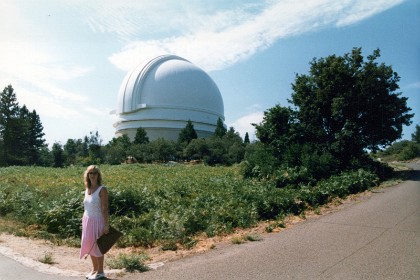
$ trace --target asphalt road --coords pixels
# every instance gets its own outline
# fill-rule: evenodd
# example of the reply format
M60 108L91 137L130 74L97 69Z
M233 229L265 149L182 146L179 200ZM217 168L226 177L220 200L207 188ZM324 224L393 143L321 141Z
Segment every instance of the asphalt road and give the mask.
M211 279L332 279L420 279L420 164L412 165L415 170L411 179L399 185L375 192L372 197L333 213L305 221L292 228L277 234L266 235L262 241L220 248L195 256L169 263L153 271L125 276L123 280L145 279L198 279L202 280ZM25 267L0 254L0 280L31 279L38 280L61 279L70 280L81 278L46 275Z

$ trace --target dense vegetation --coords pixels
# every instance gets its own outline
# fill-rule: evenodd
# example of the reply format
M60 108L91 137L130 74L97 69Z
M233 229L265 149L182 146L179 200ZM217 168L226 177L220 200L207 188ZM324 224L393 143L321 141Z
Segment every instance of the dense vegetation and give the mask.
M292 169L304 180L315 181L346 170L356 170L360 168L374 171L379 175L388 173L368 156L368 151L377 151L389 145L401 137L403 125L411 124L411 110L406 103L407 99L397 92L400 77L391 67L377 61L381 55L378 49L365 60L359 47L342 56L331 55L325 58L312 60L309 74L297 75L292 87L293 91L290 102L294 107L283 107L278 105L265 112L263 122L255 126L261 144L254 149L260 152L250 156L247 174L251 176L269 176Z
M180 244L188 248L195 244L194 236L202 232L209 236L231 232L238 227L250 227L262 220L271 220L280 222L287 214L299 214L309 207L315 208L337 197L342 197L368 189L378 182L374 174L361 170L341 174L319 182L315 185L290 185L284 188L278 188L270 182L242 179L239 165L228 167L211 167L203 165L135 165L102 166L105 184L109 187L111 223L124 232L125 236L120 242L120 246L155 246L160 245L176 247ZM0 169L0 214L2 219L20 222L22 226L21 235L33 234L38 237L79 238L81 230L82 202L84 188L82 182L83 167L61 169L37 167L9 167Z
M414 159L420 157L420 126L416 124L416 131L412 135L412 141L404 140L393 143L391 146L383 150L372 155L380 160L389 161L405 161Z
M0 164L4 166L32 164L45 167L5 167L0 169L0 216L7 220L19 221L24 227L23 234L28 234L28 227L41 236L80 237L83 191L81 175L86 165L101 164L110 193L110 207L112 223L125 233L120 246L154 246L160 244L173 248L180 244L187 247L194 245L194 236L202 232L210 236L229 232L238 227L249 227L262 220L280 221L285 215L302 213L306 209L320 206L334 198L365 190L393 173L388 166L374 160L368 152L377 152L393 144L390 148L405 157L418 156L419 127L413 137L413 141L394 143L401 137L403 125L409 125L413 115L398 90L399 76L391 67L377 61L381 55L378 49L365 60L359 47L342 56L335 55L313 60L308 74L297 75L292 87L291 107L276 106L265 111L263 122L255 124L258 141L249 144L249 136L242 140L232 126L228 131L219 118L213 138L198 139L192 123L188 122L176 141L161 139L150 141L144 129L139 128L133 142L126 136L115 138L104 146L98 132L93 132L81 139L70 139L64 144L54 143L50 152L42 139L42 126L35 111L31 113L17 105L12 86L6 87L1 96L0 118ZM142 163L156 163L125 165L119 164L128 157ZM205 163L192 166L176 163L197 160ZM26 127L21 129L14 130L15 125ZM19 136L19 141L11 140Z

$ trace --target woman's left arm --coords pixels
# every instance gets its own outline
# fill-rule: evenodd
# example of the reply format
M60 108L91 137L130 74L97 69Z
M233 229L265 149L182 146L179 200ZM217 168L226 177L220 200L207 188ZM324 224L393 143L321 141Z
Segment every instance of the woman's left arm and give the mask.
M104 228L104 234L108 234L109 230L109 218L108 199L108 192L106 188L102 188L100 193L101 205L101 211L104 218L105 227Z

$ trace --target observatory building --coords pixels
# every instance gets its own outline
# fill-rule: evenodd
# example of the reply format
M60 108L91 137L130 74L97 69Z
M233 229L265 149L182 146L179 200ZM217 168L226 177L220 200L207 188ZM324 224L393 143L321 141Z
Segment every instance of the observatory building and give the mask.
M133 140L139 127L145 129L150 140L154 140L158 138L164 138L168 140L177 140L181 130L185 128L187 121L191 120L199 138L206 138L214 133L218 117L224 122L224 108L222 96L216 84L207 73L184 58L172 55L164 55L153 58L139 65L124 78L119 91L117 105L115 112L117 119L114 124L116 137L126 134Z

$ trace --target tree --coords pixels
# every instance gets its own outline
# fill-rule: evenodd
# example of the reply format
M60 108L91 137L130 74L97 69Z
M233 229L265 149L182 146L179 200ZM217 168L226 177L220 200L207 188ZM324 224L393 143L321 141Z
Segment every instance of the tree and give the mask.
M173 141L167 140L163 138L158 138L150 143L151 150L153 153L153 159L158 161L165 162L170 160L174 160L175 156L175 151L176 151L175 147L175 143Z
M191 120L188 120L188 121L185 128L181 130L181 131L178 138L178 142L181 143L189 144L193 139L197 139L198 137Z
M95 132L91 131L89 137L85 136L85 142L87 143L89 156L89 160L91 164L98 164L102 162L102 156L101 151L102 143L102 139L101 139L98 131Z
M216 128L214 134L216 136L221 138L222 137L227 133L227 130L224 124L223 123L222 119L219 117L217 121Z
M271 147L275 156L281 165L288 167L300 167L308 169L308 174L314 177L326 176L332 172L365 166L369 160L366 155L368 150L375 151L382 147L389 145L401 136L403 125L410 125L413 114L409 114L410 109L406 103L407 99L397 92L400 78L397 73L393 71L392 67L376 61L380 56L380 51L376 50L365 60L361 53L361 48L354 48L352 52L341 56L332 55L325 58L315 59L311 62L309 74L297 75L295 81L292 85L293 93L290 102L294 108L286 108L279 105L264 112L264 117L262 123L256 125L256 135L262 143Z
M19 114L19 105L16 98L13 87L9 85L5 87L0 96L0 135L3 141L3 160L6 166L9 164L9 158L12 154L13 147L15 135L15 130L17 126L17 121Z
M412 141L417 143L420 144L420 126L418 125L416 125L415 129L416 129L414 133L411 135L412 139Z
M43 131L43 126L39 116L34 109L29 115L29 119L28 144L29 149L28 152L29 164L40 164L40 155L42 148L46 146L45 138L43 138L45 134Z
M198 160L202 160L204 157L209 155L209 148L206 139L193 139L184 150L184 156L188 159Z
M64 166L64 152L61 144L57 142L55 142L52 147L53 161L53 167L55 167L59 168Z
M276 107L271 108L264 112L263 121L259 124L253 124L256 129L256 135L259 140L263 143L271 146L275 149L273 149L274 156L280 159L282 158L288 148L295 142L299 143L294 134L292 137L293 131L292 127L295 122L295 116L290 108L283 107L279 105L274 106Z
M145 144L149 143L149 139L147 135L147 133L144 128L139 127L136 132L135 138L133 142L135 144Z
M246 132L244 139L244 143L246 144L250 144L250 140L248 132Z
M120 164L126 157L130 155L129 152L131 145L130 138L125 134L117 138L114 138L105 146L106 150L106 162L110 164Z
M13 164L18 165L39 164L41 150L45 145L43 127L39 117L34 109L31 113L24 104L21 108L17 101L13 87L10 85L4 89L0 97L0 137L2 140L2 165L9 165Z
M298 118L301 125L305 130L306 136L317 143L328 143L337 155L343 155L347 158L351 158L351 155L361 155L367 149L374 151L390 144L401 137L402 125L410 125L413 114L408 113L411 109L406 106L407 97L400 97L401 93L396 92L400 78L397 73L393 71L392 67L376 61L380 56L380 50L376 50L364 60L361 48L354 48L351 53L340 56L333 55L313 61L308 75L297 75L293 85L292 103L298 110Z
M72 139L68 139L66 143L63 148L64 152L64 155L66 159L66 165L70 166L71 165L75 165L77 161L77 157L78 153L77 144L76 140Z

